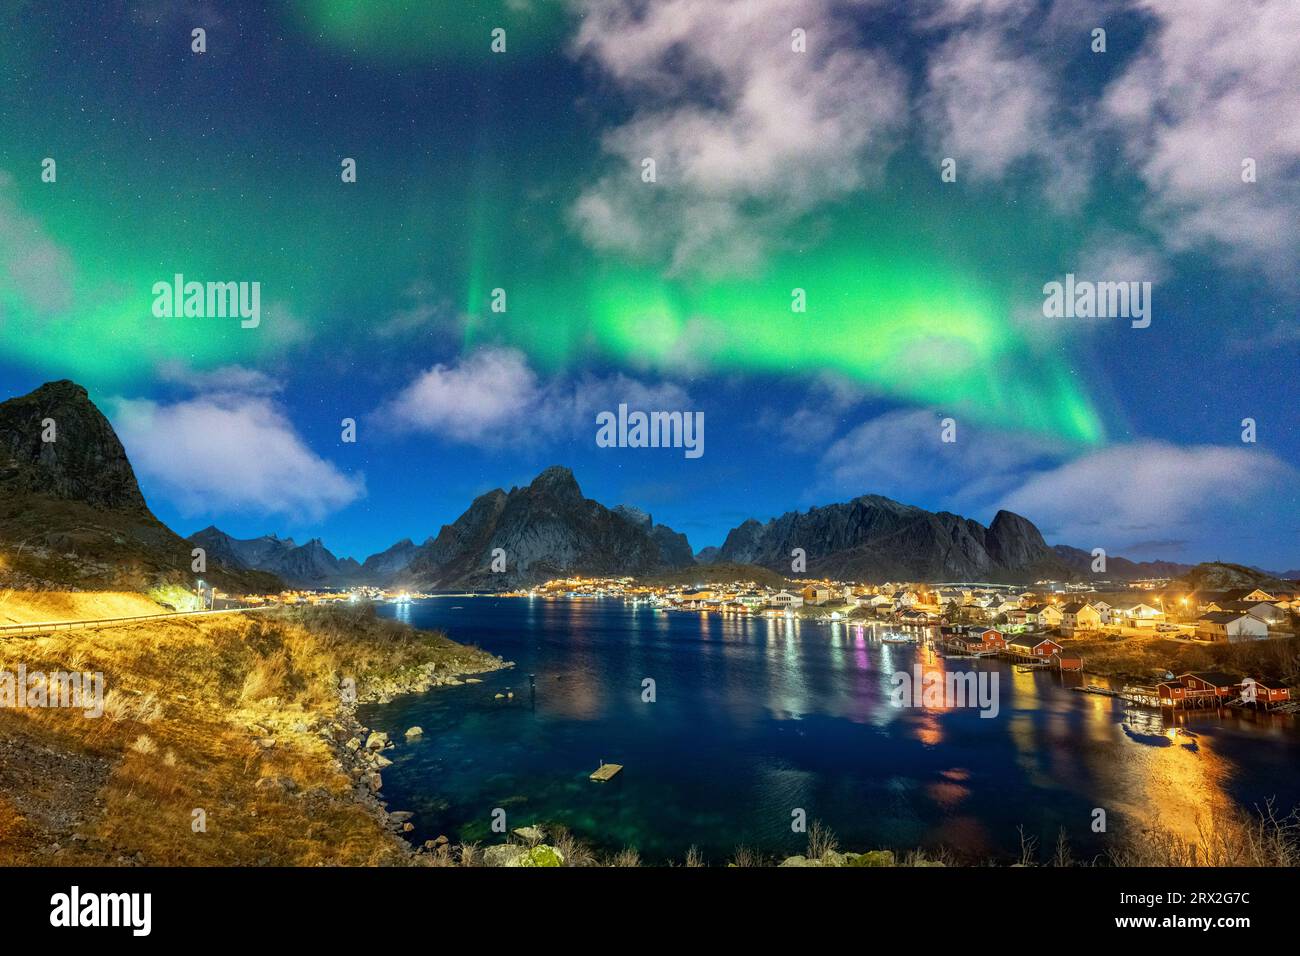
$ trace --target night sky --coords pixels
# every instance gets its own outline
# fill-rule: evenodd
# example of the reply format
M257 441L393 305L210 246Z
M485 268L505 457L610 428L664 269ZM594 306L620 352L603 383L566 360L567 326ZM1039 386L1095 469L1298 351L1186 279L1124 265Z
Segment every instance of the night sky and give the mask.
M56 377L83 383L122 436L154 512L184 535L212 522L233 535L320 536L335 553L363 558L403 537L424 540L487 489L526 483L548 464L570 465L588 497L639 506L704 548L742 520L873 493L986 521L1002 506L1030 517L1050 541L1142 559L1239 561L1283 572L1300 566L1300 284L1300 14L1292 0L1177 3L1118 2L778 0L285 0L281 2L8 2L0 21L0 396L18 395ZM1135 329L1127 318L1044 318L1043 285L1065 277L1153 283L1150 327ZM618 407L705 412L705 450L597 448L595 414ZM187 280L260 282L261 320L153 315L153 285L180 272ZM806 312L791 311L792 289L806 291ZM943 419L955 420L957 441L940 441ZM342 441L342 419L357 421L355 443ZM956 159L956 182L942 180L943 159ZM206 30L206 52L193 52L193 29ZM1106 29L1106 52L1092 52L1096 27ZM356 182L342 180L344 158L356 160Z

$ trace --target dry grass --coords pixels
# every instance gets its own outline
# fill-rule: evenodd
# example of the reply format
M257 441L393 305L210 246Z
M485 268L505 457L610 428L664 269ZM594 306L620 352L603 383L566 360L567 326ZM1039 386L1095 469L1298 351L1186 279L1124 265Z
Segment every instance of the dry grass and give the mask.
M167 609L142 594L131 592L103 591L57 592L4 589L0 591L0 625L99 619L164 613Z
M1208 820L1198 820L1196 837L1184 837L1167 828L1157 827L1148 830L1109 853L1109 863L1124 867L1152 866L1167 867L1294 867L1300 864L1300 809L1281 816L1271 801L1253 814L1227 809L1216 810Z
M838 841L833 831L823 825L820 821L814 820L809 828L808 837L808 847L806 856L810 860L823 861L829 854L838 851Z
M1174 640L1162 635L1115 635L1089 634L1068 642L1070 647L1078 649L1084 656L1087 670L1094 673L1147 679L1168 669L1176 674L1200 670L1222 670L1280 681L1292 687L1300 687L1300 637L1281 637L1252 642L1208 644Z
M126 861L165 865L357 865L403 862L406 845L352 797L352 785L322 733L340 713L339 680L352 675L362 695L373 680L430 662L473 658L475 653L442 637L376 618L368 609L333 607L171 620L0 641L0 668L13 672L21 661L29 671L76 669L103 672L107 689L104 717L92 720L76 709L0 710L0 733L49 761L48 769L14 757L14 748L0 754L0 863L100 865ZM55 787L63 761L76 758L103 768L104 780L73 779L73 787ZM256 788L263 776L292 783L290 787ZM206 831L193 827L196 810L202 810Z

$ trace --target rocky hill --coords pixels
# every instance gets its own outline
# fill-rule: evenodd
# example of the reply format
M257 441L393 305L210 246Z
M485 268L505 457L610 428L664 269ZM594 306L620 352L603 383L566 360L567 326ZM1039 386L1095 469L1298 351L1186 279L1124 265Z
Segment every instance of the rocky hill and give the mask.
M1137 580L1163 578L1176 578L1192 570L1192 565L1157 560L1137 562L1118 556L1107 555L1106 573L1096 575L1116 580ZM1093 575L1092 566L1094 560L1091 552L1064 545L1057 545L1052 549L1063 562L1080 576L1089 577Z
M64 380L47 383L26 395L0 403L0 540L6 544L5 571L14 584L42 587L52 586L144 590L164 583L192 587L198 575L191 571L191 546L152 515L139 488L131 464L113 428L80 385ZM271 576L210 562L204 578L231 590L265 590L279 585Z
M273 534L251 539L236 539L211 526L190 536L187 540L206 549L210 559L215 557L225 565L241 569L255 569L275 574L288 585L306 588L340 587L355 583L362 579L362 566L352 558L338 559L317 537L300 546L290 538L280 538Z
M1179 584L1190 590L1213 591L1227 591L1247 588L1280 589L1289 590L1292 586L1288 581L1249 567L1221 562L1210 562L1197 565L1180 578Z
M574 574L601 575L638 574L691 565L694 559L686 539L632 509L612 509L584 497L570 469L556 466L546 469L526 488L497 489L478 497L454 523L443 527L434 539L422 546L399 577L403 583L415 588L475 588L494 589L523 586L559 576ZM494 550L504 551L506 571L492 572Z
M790 572L795 548L804 549L809 575L872 580L910 580L1031 581L1040 577L1069 575L1069 569L1028 519L1000 510L988 528L975 521L945 512L936 513L876 495L865 495L849 502L788 513L762 524L751 518L730 532L714 561L738 564L754 564L784 573Z

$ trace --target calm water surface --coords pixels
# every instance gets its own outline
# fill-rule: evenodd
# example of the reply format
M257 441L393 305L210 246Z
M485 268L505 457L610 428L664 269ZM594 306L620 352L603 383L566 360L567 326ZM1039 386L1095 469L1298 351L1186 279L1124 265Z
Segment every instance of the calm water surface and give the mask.
M483 684L441 689L362 709L361 719L399 741L382 776L390 808L415 811L418 841L444 833L454 842L495 842L490 826L493 808L505 808L510 828L536 823L561 822L604 851L634 845L650 863L682 858L693 843L713 862L722 862L742 843L771 854L801 852L807 837L790 832L791 810L800 808L832 828L844 849L950 847L972 861L1018 854L1020 824L1047 849L1064 827L1076 856L1091 856L1148 821L1188 828L1223 804L1253 807L1272 796L1288 809L1300 803L1300 734L1292 718L1235 712L1178 718L1194 735L1163 746L1125 732L1124 723L1159 732L1159 713L1067 689L1078 677L1018 672L1006 662L954 660L947 665L999 673L999 715L982 719L976 709L903 709L891 705L891 675L918 662L941 669L945 662L912 645L882 645L855 626L670 612L605 600L445 597L380 610L421 628L436 628L518 663L513 670L483 676ZM606 785L587 780L601 760L624 764L622 775ZM1108 834L1092 833L1093 808L1107 810ZM642 680L656 681L656 703L642 702ZM401 735L412 724L424 728L424 738L407 743ZM494 699L511 688L514 700Z

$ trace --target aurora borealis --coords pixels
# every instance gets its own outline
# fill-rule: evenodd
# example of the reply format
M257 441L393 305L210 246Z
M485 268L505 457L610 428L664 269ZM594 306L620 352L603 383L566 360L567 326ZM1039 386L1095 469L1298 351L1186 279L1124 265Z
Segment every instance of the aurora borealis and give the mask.
M214 430L259 422L294 453L278 472L274 448L249 458L141 470L153 508L183 534L212 521L234 534L320 534L336 552L363 556L407 535L422 540L485 488L522 481L550 462L571 464L589 496L639 505L705 547L741 519L873 492L986 520L999 505L1030 506L1049 539L1146 558L1243 560L1282 571L1299 565L1297 503L1296 142L1270 133L1289 94L1273 75L1296 43L1270 34L1255 78L1258 118L1221 125L1223 144L1173 107L1188 94L1211 116L1225 81L1146 3L866 3L808 0L613 2L597 11L580 0L290 0L269 4L121 1L94 5L18 2L0 16L0 381L7 396L61 376L80 381L110 414L132 452L197 411ZM594 412L659 399L706 412L710 449L702 459L595 448ZM1155 281L1153 326L1043 319L1042 284L1086 272ZM153 319L151 287L178 272L200 280L260 282L263 320L255 330L224 319ZM1123 467L1076 490L1073 473L1125 448L1150 474L1128 489ZM1155 162L1183 137L1225 165L1207 172ZM1238 157L1258 155L1262 181L1234 200ZM960 422L960 448L928 447L946 415ZM1206 29L1247 30L1196 4ZM360 422L356 446L337 440L342 417ZM303 504L314 479L330 490L324 507ZM511 382L477 383L473 370L510 370ZM1107 53L1089 51L1090 30L1107 27ZM640 156L657 156L657 181L643 182ZM1245 417L1259 421L1259 443L1240 442ZM807 52L790 51L793 28L807 31ZM939 177L945 156L957 157L956 182ZM356 159L356 183L340 180L343 159ZM240 488L295 484L293 496ZM191 50L193 28L206 30L206 52ZM57 181L42 181L44 158L57 161ZM791 311L793 289L806 293L806 312ZM495 28L505 29L505 53L490 49ZM449 405L409 412L430 394ZM1182 69L1181 92L1161 84ZM1259 3L1266 24L1279 4Z

